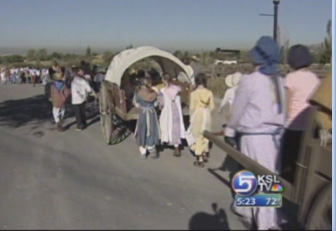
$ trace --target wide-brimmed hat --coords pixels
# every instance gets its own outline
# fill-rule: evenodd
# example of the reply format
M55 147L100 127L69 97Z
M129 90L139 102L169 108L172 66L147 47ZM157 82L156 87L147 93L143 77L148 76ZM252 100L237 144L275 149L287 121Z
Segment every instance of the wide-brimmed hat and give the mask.
M230 74L226 76L225 80L225 84L229 87L231 88L236 86L239 82L242 75L240 72L235 72L234 74Z
M267 75L277 75L278 71L277 69L277 65L280 61L281 56L279 47L277 44L271 37L267 36L262 36L257 42L255 46L250 52L250 54L254 63L260 65L259 71L264 74Z
M242 74L239 72L235 72L232 76L232 82L233 86L239 85L237 84L239 83L241 76L242 78Z
M233 84L232 80L233 74L230 74L226 76L225 79L225 83L228 87L232 88L230 87L233 87Z
M288 53L288 64L293 68L297 70L298 69L310 66L313 61L313 58L310 53L308 48L306 46L298 44L291 47Z

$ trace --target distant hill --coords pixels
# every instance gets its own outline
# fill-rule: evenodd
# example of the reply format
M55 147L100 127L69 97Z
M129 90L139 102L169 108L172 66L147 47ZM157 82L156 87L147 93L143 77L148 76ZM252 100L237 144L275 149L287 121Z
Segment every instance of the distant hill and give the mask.
M85 48L50 48L46 47L36 48L28 48L8 47L0 47L0 55L11 55L15 54L22 55L26 55L26 54L29 49L33 49L38 50L44 48L47 50L48 54L50 54L54 52L62 53L77 54L85 54L86 50L86 46ZM99 48L101 49L96 49L93 47L91 47L91 51L95 53L103 53L106 51L115 51L113 50L105 49Z

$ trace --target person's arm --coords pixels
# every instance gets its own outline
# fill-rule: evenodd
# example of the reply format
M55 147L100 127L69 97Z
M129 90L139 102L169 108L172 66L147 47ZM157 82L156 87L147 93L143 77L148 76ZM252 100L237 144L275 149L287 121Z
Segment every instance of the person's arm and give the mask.
M287 120L288 116L289 118L290 111L293 92L294 86L294 82L292 80L291 74L288 74L285 79L285 85L284 83L285 89L285 112L286 114L285 119Z
M219 113L221 113L223 108L224 108L227 103L228 103L230 91L229 92L229 88L225 93L220 105L219 109Z
M95 92L89 84L88 81L84 80L83 81L85 88L86 92L91 95L95 97L97 97L96 93Z
M211 93L209 105L209 108L211 112L215 109L215 106L214 99L212 91Z
M190 95L190 99L189 112L190 118L193 114L195 109L195 104L194 100L195 102L194 95L193 91Z
M236 132L236 129L245 110L253 93L253 80L251 76L245 76L245 79L244 77L242 78L238 87L235 94L235 98L232 105L232 111L230 119L228 124L225 130L225 136L230 137L234 137Z

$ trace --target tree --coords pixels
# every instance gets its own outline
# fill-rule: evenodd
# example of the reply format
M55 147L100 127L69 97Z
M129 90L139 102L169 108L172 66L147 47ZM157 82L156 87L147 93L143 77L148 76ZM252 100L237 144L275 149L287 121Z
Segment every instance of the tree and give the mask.
M61 59L62 57L62 55L60 53L54 52L49 56L49 59L55 60L56 59Z
M20 55L13 55L9 56L3 57L5 58L3 59L9 63L19 63L24 62L24 57L23 57Z
M37 59L37 53L35 49L31 49L27 51L26 57L28 61L33 61Z
M187 51L185 51L184 54L184 58L189 58L190 57L190 53Z
M124 49L132 49L133 47L132 43L131 45L129 45Z
M47 51L44 47L43 49L41 49L37 52L37 56L38 60L42 60L43 61L47 59L47 54L48 56Z
M90 57L91 55L91 48L88 46L86 50L86 54L85 55L86 57Z
M322 50L318 56L319 63L324 64L329 63L331 59L332 53L332 30L332 23L330 19L327 24L326 30L327 34L327 36L322 44Z
M286 64L287 64L288 55L290 43L289 38L286 38L286 39L282 47L282 53L283 63Z
M332 21L330 20L328 20L327 27L327 31L328 39L331 39L332 33Z
M174 52L173 55L180 59L184 58L183 57L183 53L179 50L178 50Z
M103 61L104 65L108 66L110 63L114 56L115 55L111 52L108 51L104 53L103 56Z

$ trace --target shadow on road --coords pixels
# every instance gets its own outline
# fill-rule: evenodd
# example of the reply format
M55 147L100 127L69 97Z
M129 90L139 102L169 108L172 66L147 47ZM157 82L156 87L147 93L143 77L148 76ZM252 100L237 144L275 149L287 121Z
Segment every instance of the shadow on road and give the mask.
M212 203L212 208L214 212L214 214L209 214L204 212L200 212L192 216L189 222L189 230L230 230L228 223L227 218L226 212L222 209L218 209L217 203Z
M52 121L52 106L50 102L46 98L44 95L39 95L32 97L23 99L13 100L8 100L0 103L0 126L9 126L15 128L27 125L29 123L33 122L37 124L42 123L46 121Z
M28 124L33 124L32 130L38 129L40 127L39 125L47 121L53 123L52 105L43 94L37 96L31 97L23 99L12 100L8 100L0 103L0 126L8 126L14 128L22 127ZM99 118L96 118L99 113L99 108L95 105L88 105L86 114L87 112L88 125L91 125L99 121ZM72 109L72 105L68 101L66 108L65 119L75 117ZM75 123L71 123L66 127L70 128Z

